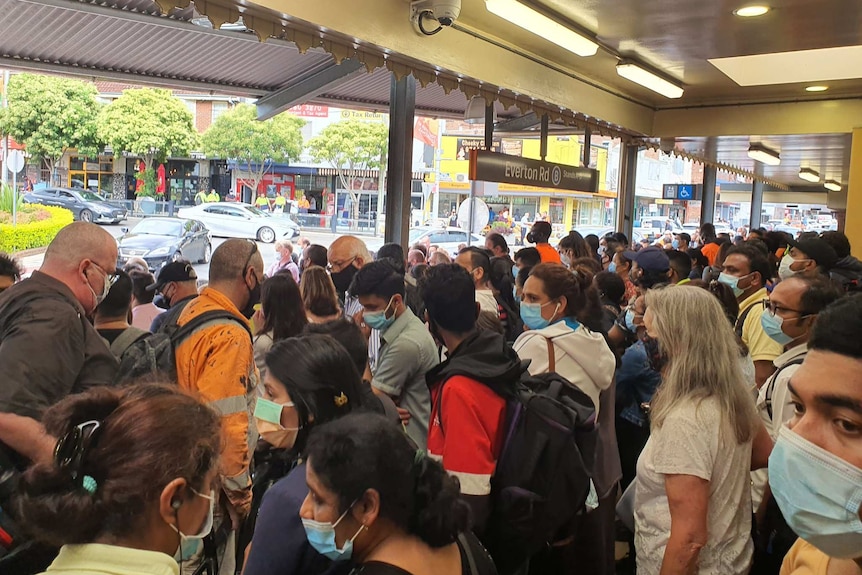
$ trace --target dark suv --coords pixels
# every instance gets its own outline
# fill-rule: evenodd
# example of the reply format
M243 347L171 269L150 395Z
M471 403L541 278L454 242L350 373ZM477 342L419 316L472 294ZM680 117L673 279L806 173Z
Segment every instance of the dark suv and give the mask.
M125 220L127 216L126 209L108 202L93 192L86 190L63 188L42 188L29 193L23 198L26 202L65 208L72 212L75 220L100 223L111 223L115 224Z

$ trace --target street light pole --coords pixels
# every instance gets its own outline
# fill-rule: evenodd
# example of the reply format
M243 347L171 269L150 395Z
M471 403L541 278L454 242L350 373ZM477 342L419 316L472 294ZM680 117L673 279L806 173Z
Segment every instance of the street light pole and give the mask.
M9 149L9 138L8 134L3 136L2 147L2 156L0 156L0 161L3 165L2 172L2 185L7 183L7 173L6 159ZM10 72L7 70L3 70L3 84L2 101L4 109L8 107L8 85L10 76Z

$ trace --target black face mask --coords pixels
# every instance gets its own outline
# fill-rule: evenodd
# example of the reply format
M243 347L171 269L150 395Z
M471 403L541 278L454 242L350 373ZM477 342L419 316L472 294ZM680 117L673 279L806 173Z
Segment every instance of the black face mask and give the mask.
M645 335L642 338L650 367L653 370L660 373L667 363L667 356L660 351L658 339Z
M348 290L355 274L358 271L356 267L351 264L339 272L331 272L330 276L336 289L337 294L341 296Z
M254 306L261 302L261 284L255 275L255 287L248 289L249 293L249 298L248 302L241 312L246 318L251 319L255 312Z
M162 294L160 293L155 295L153 300L153 304L161 309L168 310L171 306L170 301Z

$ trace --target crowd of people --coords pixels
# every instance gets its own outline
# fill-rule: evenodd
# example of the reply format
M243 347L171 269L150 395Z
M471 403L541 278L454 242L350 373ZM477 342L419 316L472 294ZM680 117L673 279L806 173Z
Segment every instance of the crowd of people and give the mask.
M267 270L255 241L228 239L213 252L207 283L184 261L170 262L154 276L140 260L117 269L117 244L107 231L87 222L70 223L49 245L41 268L24 280L15 259L0 254L0 570L11 575L41 573L310 575L351 573L367 575L531 575L580 573L832 575L862 573L862 297L862 268L841 231L795 237L754 229L745 237L721 237L708 222L697 231L631 245L623 233L583 237L575 230L552 246L550 223L537 220L523 238L533 245L513 251L498 233L453 255L430 245L386 244L373 255L359 237L341 236L330 245L277 243L277 260ZM617 541L628 542L628 557L618 561Z

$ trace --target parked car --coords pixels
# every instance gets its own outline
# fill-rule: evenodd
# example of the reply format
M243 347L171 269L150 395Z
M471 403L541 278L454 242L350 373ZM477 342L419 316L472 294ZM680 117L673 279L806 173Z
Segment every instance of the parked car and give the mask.
M159 217L151 217L143 220L129 232L128 228L123 229L124 235L118 238L118 266L122 267L131 257L140 257L144 259L151 270L156 271L169 262L183 259L200 263L208 263L212 252L212 245L209 231L203 223L197 220Z
M443 228L427 226L420 226L411 229L409 233L409 246L404 246L407 248L421 242L439 246L442 249L448 252L453 257L457 254L459 245L467 243L468 235L467 231L454 227ZM474 233L472 237L471 245L475 246L484 247L484 238ZM375 253L383 244L382 240L374 242L366 242L369 250Z
M45 187L29 193L24 196L24 201L31 203L60 207L68 209L72 212L75 220L88 222L117 224L125 220L128 213L125 208L106 201L95 193L86 190L67 188L55 188Z
M274 243L278 238L292 239L300 234L300 226L288 217L275 217L249 204L234 202L229 202L205 204L180 209L178 215L182 218L191 218L201 221L209 230L213 236L222 237L233 237L254 239L267 243Z

